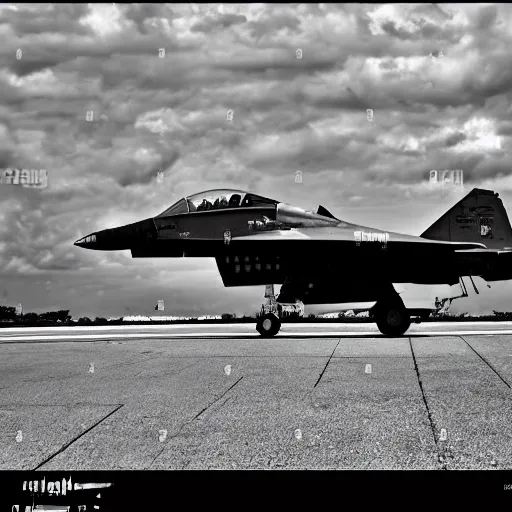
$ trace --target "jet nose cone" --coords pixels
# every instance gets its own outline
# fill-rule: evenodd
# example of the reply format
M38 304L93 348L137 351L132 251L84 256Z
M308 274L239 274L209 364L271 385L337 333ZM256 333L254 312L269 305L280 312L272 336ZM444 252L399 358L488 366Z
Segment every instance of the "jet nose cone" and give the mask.
M89 235L78 240L74 242L74 245L79 247L86 248L92 248L96 243L96 236L94 233L93 235Z
M77 240L74 245L80 247L93 250L124 250L131 249L156 238L158 233L153 218L127 225L100 231Z

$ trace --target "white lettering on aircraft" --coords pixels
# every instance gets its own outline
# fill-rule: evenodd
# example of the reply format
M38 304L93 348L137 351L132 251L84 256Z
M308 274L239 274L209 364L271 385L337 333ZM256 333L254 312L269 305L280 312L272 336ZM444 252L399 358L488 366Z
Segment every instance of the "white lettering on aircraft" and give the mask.
M356 246L359 246L361 242L380 242L386 245L389 240L389 233L371 232L357 231L353 233L356 242Z

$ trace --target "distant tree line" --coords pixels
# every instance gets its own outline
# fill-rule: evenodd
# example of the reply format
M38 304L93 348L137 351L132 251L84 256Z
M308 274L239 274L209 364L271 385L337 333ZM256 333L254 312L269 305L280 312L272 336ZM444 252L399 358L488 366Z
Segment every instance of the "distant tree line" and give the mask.
M43 325L48 324L52 325L58 323L70 323L73 319L69 314L69 310L63 310L46 312L38 314L32 312L20 315L16 315L16 308L14 307L0 306L0 322L14 322L18 324L29 325Z
M69 315L69 310L62 310L39 313L30 312L25 314L16 315L16 307L0 306L0 322L10 325L14 324L18 325L35 326L56 325L60 324L65 325L79 325L96 324L103 325L109 323L106 318L96 317L94 321L87 317L81 317L77 321L73 321L72 316Z
M16 307L0 306L0 326L6 327L13 326L45 326L72 325L141 324L170 323L205 323L197 318L183 319L178 320L156 319L144 321L125 321L121 318L112 320L97 316L94 320L87 317L81 317L77 320L73 320L69 314L69 310L62 310L46 312L37 314L32 312L16 316ZM512 321L512 312L502 312L493 310L493 315L479 316L473 317L465 313L458 314L442 313L432 313L429 318L423 321L505 321ZM283 321L292 323L305 321L319 323L340 322L352 322L357 323L372 322L372 318L355 316L353 312L341 312L331 318L322 318L310 313L307 317L300 317L298 313L289 313ZM207 319L206 323L251 323L255 321L256 315L250 315L238 316L233 313L223 313L220 319Z

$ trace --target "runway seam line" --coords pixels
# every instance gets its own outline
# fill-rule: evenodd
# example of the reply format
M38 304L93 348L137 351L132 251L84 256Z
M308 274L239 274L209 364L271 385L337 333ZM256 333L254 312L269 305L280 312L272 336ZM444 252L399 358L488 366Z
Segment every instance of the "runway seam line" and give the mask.
M153 357L139 358L133 361L127 361L116 363L109 365L98 367L99 368L111 368L123 366L128 366L141 363L145 363L146 362L155 359L157 359L165 352L161 351L156 353Z
M17 408L28 407L63 407L67 408L86 407L115 407L120 404L106 404L100 403L78 402L67 404L26 404L22 403L10 404L0 404L0 409L13 407Z
M242 376L232 385L221 395L217 398L210 404L201 411L194 417L192 421L199 418L205 411L211 407L220 400L232 389L243 379L243 376Z
M333 351L328 360L316 383L315 384L313 389L315 389L323 376L327 368L327 367L331 360L341 340L342 339L338 339L338 342L333 350Z
M441 455L439 449L438 443L436 438L435 429L435 423L433 419L431 414L426 396L420 375L419 368L417 362L412 344L411 337L409 337L409 343L414 364L416 374L418 382L421 392L423 401L425 405L431 429L435 447L438 454L438 462ZM446 465L442 465L442 469L447 470Z
M65 340L29 340L7 341L0 341L0 344L7 344L11 345L18 344L38 344L59 343L92 343L107 342L111 340L108 338L104 339L84 340L74 340L70 338Z
M179 428L177 432L168 438L168 440L174 439L174 438L178 437L182 430L188 425L192 423L202 414L209 408L213 406L217 402L220 400L232 389L244 378L242 376L223 393L219 397L215 398L212 402L203 409L191 419L183 423ZM165 445L154 458L150 464L149 463L148 469L152 466L158 457L162 454L166 447Z
M492 370L509 389L512 389L511 385L506 381L490 363L479 353L475 350L463 336L459 336L469 347L488 367Z
M89 428L74 438L55 453L49 457L32 470L35 471L37 470L54 458L59 454L65 451L68 447L86 434L97 426L102 422L115 413L125 404L121 404L111 412L97 422Z

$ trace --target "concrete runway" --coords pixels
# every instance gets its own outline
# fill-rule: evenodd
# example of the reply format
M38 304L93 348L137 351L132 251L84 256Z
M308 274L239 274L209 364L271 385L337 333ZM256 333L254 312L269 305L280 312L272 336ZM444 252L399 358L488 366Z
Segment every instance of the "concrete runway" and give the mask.
M0 329L0 469L83 470L156 469L512 469L512 326L510 322L414 324L406 337L382 338L373 324L285 324L277 338L264 339L255 334L253 324L9 329Z

